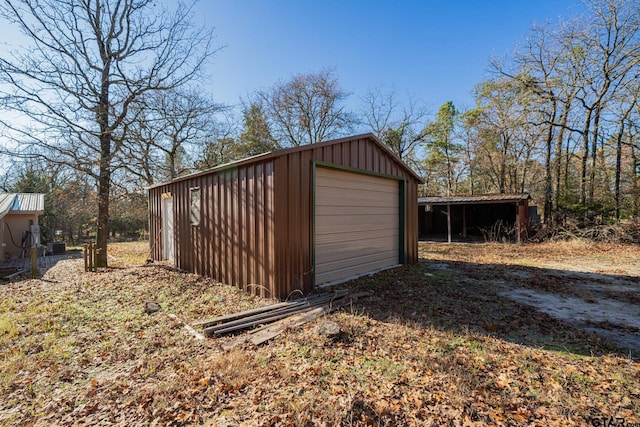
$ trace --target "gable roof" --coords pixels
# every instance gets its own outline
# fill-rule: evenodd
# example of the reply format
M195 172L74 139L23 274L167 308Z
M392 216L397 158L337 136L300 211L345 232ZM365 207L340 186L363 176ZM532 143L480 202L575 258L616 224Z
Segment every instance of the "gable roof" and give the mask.
M44 194L38 193L2 193L0 196L0 219L10 212L44 212Z
M207 170L194 173L179 177L171 181L155 184L146 188L147 190L167 184L181 181L220 171L253 163L267 160L291 153L326 147L342 143L353 140L363 139L367 139L379 147L406 171L419 182L423 184L423 180L403 161L375 136L371 133L366 133L333 140L310 144L300 146L275 150L224 164L215 167Z
M532 199L528 193L518 193L512 194L502 193L500 194L489 194L485 195L463 196L439 197L426 197L418 199L418 205L424 205L426 204L431 205L464 204L498 203L510 203Z

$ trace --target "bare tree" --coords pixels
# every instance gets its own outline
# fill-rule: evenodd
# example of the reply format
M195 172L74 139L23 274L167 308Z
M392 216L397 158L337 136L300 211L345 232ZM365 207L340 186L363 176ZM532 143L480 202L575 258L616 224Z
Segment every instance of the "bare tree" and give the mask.
M217 137L218 127L216 115L224 111L225 107L212 101L198 91L191 89L174 89L158 92L150 92L133 103L130 109L131 122L126 128L119 162L130 175L137 177L146 185L151 185L158 180L172 180L193 170L192 158L197 158L205 149L208 143Z
M360 114L365 125L401 159L415 167L418 166L418 150L425 142L426 135L425 130L428 120L428 109L417 100L409 96L405 102L398 101L398 94L394 91L384 92L378 89L369 92L362 99L363 104Z
M543 164L545 172L544 185L544 219L546 224L552 220L554 195L553 177L556 173L556 209L559 202L561 161L564 133L566 128L571 107L577 93L577 73L573 72L573 52L570 44L564 43L568 36L572 39L577 26L569 24L558 29L547 25L534 26L524 45L515 55L514 60L515 71L508 71L501 62L493 61L492 66L499 74L512 80L521 90L529 93L528 104L529 125L536 127L543 136L544 147Z
M615 141L615 174L614 187L615 219L619 224L621 217L621 212L622 196L621 191L623 150L624 146L631 147L630 151L633 153L633 136L628 130L633 126L634 120L632 116L639 102L639 98L640 85L638 82L639 75L630 81L618 103L618 110L616 116L618 129L613 138ZM632 168L634 173L637 167L632 161ZM632 197L638 197L634 194L631 194Z
M476 91L476 108L466 113L466 126L473 126L477 128L478 141L474 158L475 169L483 175L482 179L491 183L484 187L501 193L523 191L522 177L526 174L527 163L537 141L531 138L531 129L527 126L528 112L526 108L529 93L521 90L521 86L506 78L497 78L478 85ZM476 179L480 179L479 173Z
M237 148L238 121L232 113L232 111L225 108L214 122L213 132L200 152L194 166L198 170L204 170L212 168L218 165L238 159Z
M132 103L147 93L177 88L199 76L205 62L214 52L211 32L203 28L195 28L190 20L191 6L180 3L174 12L159 9L154 0L40 0L5 0L0 7L0 14L8 24L17 27L25 35L26 44L0 60L0 108L20 113L24 120L3 120L2 124L10 133L18 148L14 154L33 157L50 156L96 179L98 186L98 209L97 226L98 266L106 266L112 162L121 145Z
M593 204L598 144L604 139L601 121L611 99L632 75L631 71L640 64L640 15L638 11L639 3L634 0L629 1L619 0L594 0L587 4L592 12L592 20L582 39L574 41L582 50L585 63L581 77L582 84L578 98L585 112L582 132L583 146L581 192L581 201L585 206ZM587 163L590 158L590 172L587 173L588 167Z
M640 136L640 126L637 124L640 123L640 102L636 102L633 115L634 115L635 120L630 120L626 135L628 145L630 169L631 168L629 182L630 180L631 210L632 214L637 223L640 212Z
M251 103L259 105L263 110L267 118L272 136L276 139L281 147L311 144L348 133L353 126L354 118L346 109L342 102L349 96L340 86L332 70L327 69L316 73L297 74L289 82L279 82L270 89L256 92Z
M545 223L553 218L552 210L562 206L580 213L588 220L595 217L589 213L606 213L613 201L618 207L615 217L619 218L622 201L620 166L624 163L623 148L631 120L633 91L628 89L633 81L637 79L640 65L640 4L637 0L590 0L585 2L587 14L553 26L547 25L534 27L524 45L518 48L512 62L505 65L494 61L493 68L502 77L510 80L514 91L529 93L523 105L519 103L509 107L515 113L524 107L525 122L538 129L531 136L538 134L545 147L541 156L534 155L534 160L542 159L544 170L544 203ZM606 154L616 152L615 161ZM611 172L616 168L615 183ZM555 207L554 200L554 174L555 176Z

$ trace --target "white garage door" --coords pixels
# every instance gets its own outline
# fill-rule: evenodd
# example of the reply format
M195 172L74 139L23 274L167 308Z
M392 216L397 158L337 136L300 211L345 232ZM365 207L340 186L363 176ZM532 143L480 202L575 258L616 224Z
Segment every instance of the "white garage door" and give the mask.
M345 279L391 266L399 264L399 185L397 180L326 168L316 167L315 217L315 281L316 285Z

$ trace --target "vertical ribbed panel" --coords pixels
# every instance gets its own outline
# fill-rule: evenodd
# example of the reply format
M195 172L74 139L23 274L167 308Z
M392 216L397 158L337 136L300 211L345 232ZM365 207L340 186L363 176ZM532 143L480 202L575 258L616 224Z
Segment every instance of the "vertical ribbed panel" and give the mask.
M418 258L417 215L417 189L418 181L385 150L366 138L346 139L341 142L328 145L321 145L307 149L286 153L276 158L275 166L276 172L275 185L276 211L275 228L280 231L275 233L276 243L276 280L281 291L279 295L285 297L297 289L307 294L312 290L313 280L313 262L312 258L313 236L312 198L313 194L312 170L314 161L318 161L355 169L397 177L407 180L405 231L405 263L416 263Z
M407 181L405 232L405 262L417 263L417 179L372 138L364 136L279 152L259 158L243 161L232 167L212 171L150 188L149 196L151 253L155 260L162 258L161 220L161 201L163 193L171 193L174 199L176 238L176 267L212 277L225 283L235 285L262 295L283 298L311 292L313 280L313 162L323 162L395 177ZM199 225L190 224L190 190L199 186L201 198L201 221Z
M273 162L267 162L247 165L172 183L149 189L150 233L153 259L162 259L161 218L161 198L163 193L171 193L174 199L175 217L176 267L196 273L212 277L222 282L247 289L249 285L259 294L269 296L275 293L273 277L273 195ZM197 225L190 224L190 189L199 186L201 195L201 222Z

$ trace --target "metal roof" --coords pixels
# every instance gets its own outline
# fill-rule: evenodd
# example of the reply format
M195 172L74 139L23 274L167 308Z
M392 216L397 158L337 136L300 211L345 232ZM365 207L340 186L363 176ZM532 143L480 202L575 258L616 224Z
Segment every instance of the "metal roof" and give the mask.
M503 193L499 194L492 194L468 196L433 197L424 197L418 199L418 205L436 205L459 204L471 204L494 203L511 203L518 202L522 200L528 200L532 197L527 193L520 193L510 194Z
M4 193L0 195L0 218L4 217L9 212L44 212L44 194L36 193Z
M13 205L16 194L3 193L1 194L0 195L0 218L4 217L9 210L10 210Z
M159 183L146 187L147 190L162 186L167 184L185 180L236 167L243 165L266 160L291 153L296 152L324 148L347 141L361 139L368 139L378 146L392 159L396 162L420 183L423 183L422 178L394 153L372 133L366 133L348 137L288 148L278 149L228 163L216 166L213 168L176 178L170 181Z
M44 211L44 194L36 193L17 193L11 211Z

